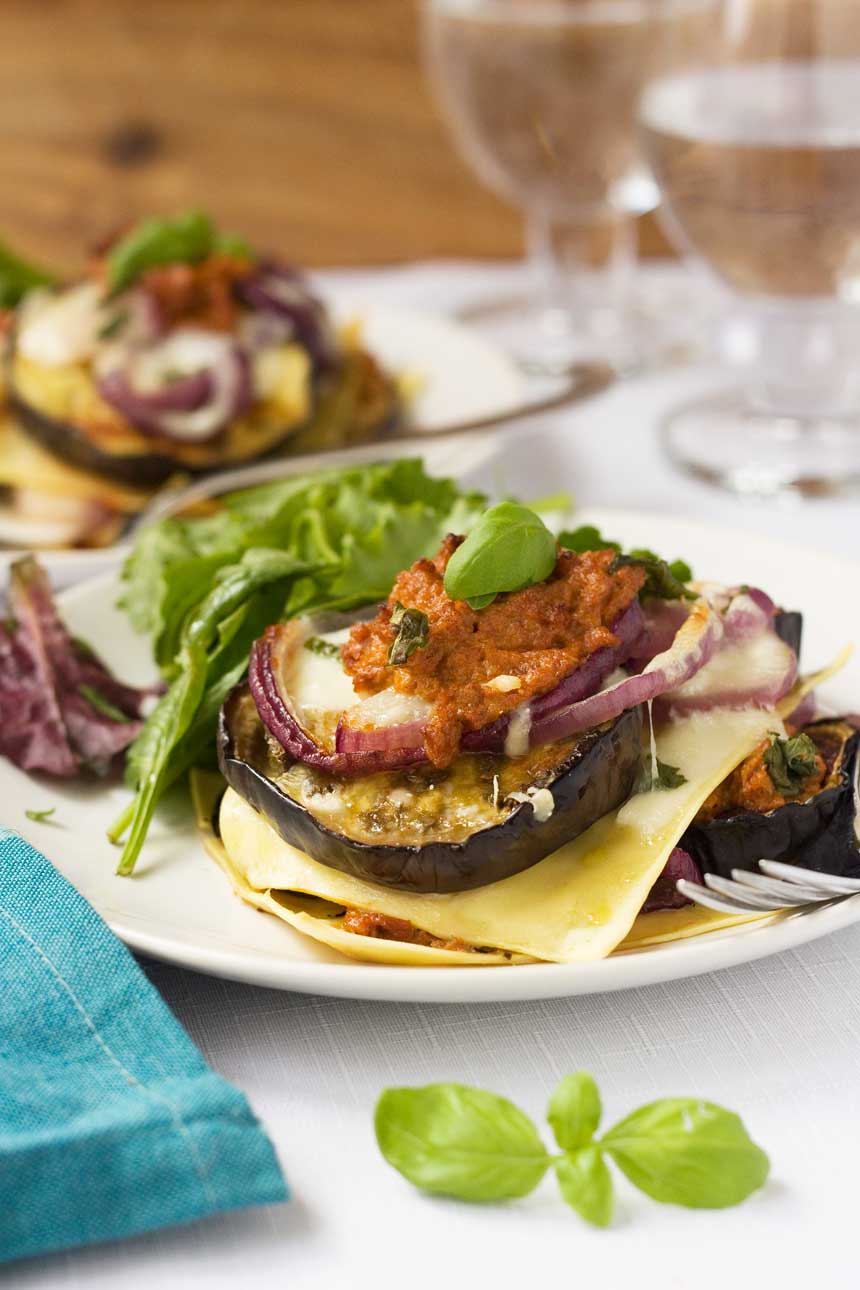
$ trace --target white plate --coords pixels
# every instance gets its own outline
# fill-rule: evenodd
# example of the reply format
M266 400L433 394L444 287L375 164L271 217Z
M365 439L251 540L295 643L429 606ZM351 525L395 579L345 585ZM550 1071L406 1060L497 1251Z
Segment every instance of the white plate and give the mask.
M494 417L513 416L530 401L529 381L514 361L473 329L445 316L375 304L364 305L359 297L333 298L329 303L337 319L361 319L364 342L390 372L414 374L416 386L409 417L417 436L428 435L428 449L433 432L444 427ZM106 551L66 551L51 553L51 564L56 586L66 586L111 567L122 544ZM284 473L301 471L347 459L361 460L403 453L403 443L388 445L381 443L339 453L284 459ZM0 551L0 575L16 553Z
M403 968L353 963L301 936L275 919L242 905L196 839L186 799L178 792L160 811L133 879L114 877L118 852L105 839L105 828L128 799L120 784L81 786L30 778L0 760L0 818L45 852L133 949L198 970L276 988L360 998L455 1002L542 998L614 990L693 975L749 961L800 944L860 920L860 897L768 925L750 925L585 964L481 968ZM779 602L805 613L803 660L807 671L829 661L846 641L860 641L860 608L855 597L841 597L834 616L834 588L857 586L860 566L802 547L792 547L746 534L647 513L590 509L577 516L629 545L646 545L670 556L684 555L699 573L728 583L749 581L766 587ZM145 645L115 608L116 575L108 574L64 592L61 605L73 631L94 642L123 679L143 683L152 675ZM860 659L855 655L844 672L826 687L824 700L836 710L860 709ZM57 824L33 824L24 811L55 806Z

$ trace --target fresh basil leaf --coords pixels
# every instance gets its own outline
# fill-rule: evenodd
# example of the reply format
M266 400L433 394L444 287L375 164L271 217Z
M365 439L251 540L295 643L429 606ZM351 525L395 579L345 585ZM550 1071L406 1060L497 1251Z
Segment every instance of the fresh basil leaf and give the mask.
M53 807L39 810L35 809L26 809L24 813L27 818L32 821L41 823L50 821L56 812L56 807Z
M625 566L641 567L646 573L646 580L640 591L640 599L661 599L672 600L681 599L696 600L696 594L688 589L685 584L690 581L692 574L690 567L683 561L678 560L670 564L647 549L635 549L628 554L618 553L609 567L609 572L613 573Z
M414 1088L385 1089L376 1107L375 1124L377 1142L386 1161L420 1189L469 1201L492 1201L525 1196L538 1185L551 1161L531 1120L507 1099L475 1088L451 1083Z
M240 235L228 232L219 234L215 238L213 250L220 254L232 256L242 259L255 259L255 253L249 242Z
M643 756L641 771L634 787L634 793L645 793L655 791L668 791L684 785L688 782L686 777L680 769L656 758L656 774L651 754L646 752Z
M565 1201L585 1220L595 1226L606 1227L611 1223L614 1204L613 1184L611 1175L598 1146L593 1145L584 1147L555 1161L554 1166L560 1190Z
M0 309L6 310L15 308L27 293L39 287L52 286L58 282L56 275L25 261L5 244L0 241Z
M132 719L120 709L113 704L91 686L83 684L78 687L79 693L98 714L118 723L128 724Z
M556 539L539 517L528 508L512 502L503 502L484 513L448 561L444 581L445 592L452 599L485 605L487 597L524 588L545 580L554 569L557 557Z
M764 763L773 786L783 797L790 798L797 797L801 791L804 782L816 769L817 749L813 740L806 733L800 733L793 736L784 738L771 733L769 746L764 753Z
M477 611L487 607L497 599L497 593L491 593L484 596L471 597L467 598L467 603L472 610Z
M623 1119L604 1135L600 1144L633 1184L657 1201L695 1208L720 1208L738 1204L765 1183L770 1168L766 1154L752 1141L738 1116L713 1103L687 1098L675 1098L652 1102Z
M388 665L400 666L406 663L411 655L419 648L426 647L429 639L429 623L426 613L415 608L406 608L400 602L396 602L390 618L390 625L396 629L395 638L388 651L387 660Z
M597 1130L601 1114L601 1103L596 1083L588 1072L580 1071L565 1077L556 1088L550 1100L547 1117L559 1146L566 1151L573 1151L588 1144Z
M192 210L171 218L153 218L139 224L113 246L107 255L107 270L108 284L112 294L122 291L148 269L175 263L194 264L208 257L214 249L216 235L210 217L200 210Z
M574 530L567 530L560 533L557 540L561 546L575 553L580 554L587 552L611 549L617 552L621 552L621 547L618 543L605 538L595 526L583 525Z
M318 636L311 636L304 643L304 648L313 653L323 657L338 657L340 654L340 647L333 642L327 641Z

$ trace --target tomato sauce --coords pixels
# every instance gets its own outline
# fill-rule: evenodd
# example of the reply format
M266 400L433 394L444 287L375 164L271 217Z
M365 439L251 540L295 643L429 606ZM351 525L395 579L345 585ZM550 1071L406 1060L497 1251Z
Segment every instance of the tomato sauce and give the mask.
M422 559L398 576L386 604L372 621L354 625L341 654L357 693L372 694L392 686L401 693L418 695L432 705L425 731L425 746L430 762L442 768L456 757L462 732L480 729L529 699L547 693L597 650L618 643L610 627L638 594L645 576L641 569L627 565L610 574L613 550L577 554L560 549L554 570L543 583L502 595L480 612L446 595L443 582L447 562L464 538L448 535L434 559ZM414 650L403 665L388 665L388 653L397 633L390 616L397 603L425 613L429 628L427 644Z

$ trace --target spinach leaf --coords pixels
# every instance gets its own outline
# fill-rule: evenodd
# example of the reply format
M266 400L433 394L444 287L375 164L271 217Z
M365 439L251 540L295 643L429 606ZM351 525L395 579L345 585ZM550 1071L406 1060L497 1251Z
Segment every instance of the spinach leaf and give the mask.
M545 580L555 567L557 556L556 540L539 516L528 508L513 502L503 502L483 514L448 561L443 586L450 599L465 600L474 609L484 608L500 593L518 590Z

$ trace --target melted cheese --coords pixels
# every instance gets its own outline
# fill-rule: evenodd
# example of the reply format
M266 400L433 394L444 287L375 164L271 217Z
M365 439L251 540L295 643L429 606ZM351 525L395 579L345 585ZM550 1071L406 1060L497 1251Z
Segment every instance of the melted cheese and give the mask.
M69 466L40 447L23 432L9 415L0 418L0 485L16 488L24 488L53 496L97 502L114 510L134 514L142 510L150 499L151 493L129 488Z
M238 885L256 894L255 903L274 900L273 891L306 893L341 906L375 911L409 921L440 939L458 938L472 945L491 946L548 961L575 962L607 957L628 935L650 890L670 854L703 801L755 747L775 721L774 711L726 711L688 717L657 733L657 753L663 761L685 764L696 777L674 791L639 796L671 802L671 806L635 807L635 798L617 814L604 817L577 839L528 870L490 886L462 893L418 895L390 890L323 866L281 839L253 809L231 789L224 795L220 815L221 832ZM787 716L803 696L843 666L851 650L846 650L832 667L802 681L780 702L776 716ZM369 959L384 957L369 937L363 946Z

